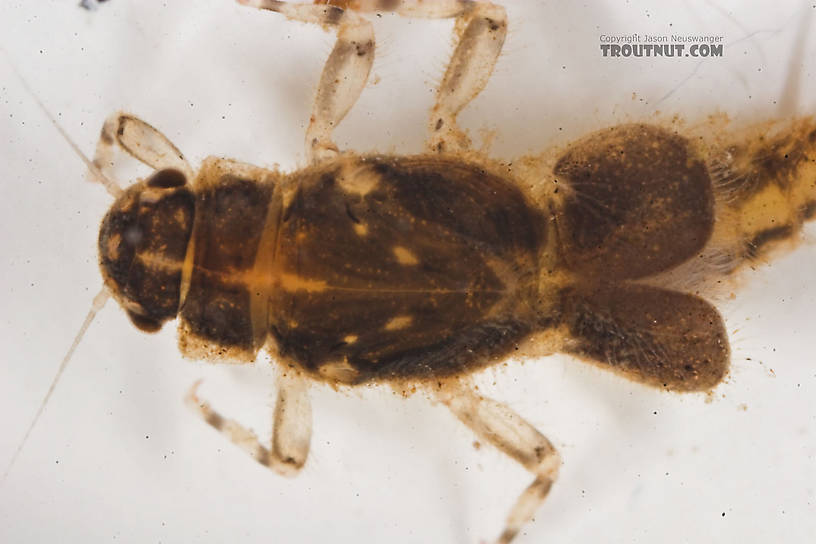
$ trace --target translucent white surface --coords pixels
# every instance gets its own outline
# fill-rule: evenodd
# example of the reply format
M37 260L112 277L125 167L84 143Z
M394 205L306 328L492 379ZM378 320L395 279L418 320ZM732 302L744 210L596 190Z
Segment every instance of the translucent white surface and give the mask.
M99 314L13 471L0 486L0 541L5 542L478 542L496 535L513 500L530 479L516 464L487 446L475 451L471 434L447 413L419 396L405 400L374 387L343 395L322 387L314 391L314 439L308 464L300 476L289 481L261 468L185 410L180 399L194 379L204 378L201 394L222 411L268 434L274 380L266 360L253 367L214 366L180 359L172 326L152 337L138 332L112 302ZM487 372L481 379L486 392L509 403L550 437L565 458L561 475L549 498L517 542L814 542L816 538L816 359L813 354L816 252L813 227L801 248L751 275L736 299L721 307L732 335L733 370L708 403L703 395L668 395L628 382L561 356ZM68 1L6 2L2 2L0 45L81 148L91 155L104 117L118 108L134 113L162 129L195 164L211 153L290 170L304 163L302 140L315 84L333 41L332 35L223 0L156 2L110 0L91 13ZM479 141L480 128L497 131L491 154L504 159L565 142L616 120L676 112L696 119L717 111L754 119L774 116L783 85L798 74L801 113L816 111L816 36L811 35L800 57L792 57L802 15L816 23L812 2L767 1L761 11L742 2L687 1L669 9L650 2L529 2L507 2L511 30L491 83L460 119ZM23 89L4 58L0 60L1 263L3 280L0 374L0 465L8 462L100 284L95 246L98 224L111 200L101 187L84 181L84 168ZM449 53L451 22L383 18L375 18L378 51L370 85L336 135L341 147L407 153L421 151L427 110ZM602 59L599 34L716 33L726 38L723 59ZM147 173L136 168L121 171L123 181Z

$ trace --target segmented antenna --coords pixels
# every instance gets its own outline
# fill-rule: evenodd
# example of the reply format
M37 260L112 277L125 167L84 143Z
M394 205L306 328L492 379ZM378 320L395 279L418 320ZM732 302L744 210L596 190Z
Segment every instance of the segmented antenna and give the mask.
M39 98L33 91L3 48L0 47L0 51L6 56L7 62L25 90L64 139L69 145L74 152L84 163L97 181L102 184L111 195L116 198L123 194L123 189L113 180L108 177L85 155Z
M0 480L0 483L4 482L11 470L45 408L73 354L96 315L102 308L110 297L107 288L103 288L94 298L90 309L72 344L63 359L52 381L46 394L40 404L36 413L14 453Z
M43 412L62 375L88 328L99 311L110 297L108 289L104 287L94 298L90 309L72 344L63 359L52 381L46 394L40 404L36 413L0 479L0 484L4 483ZM88 168L98 182L102 184L111 195L116 198L123 194L123 190L117 183L106 176L92 161L88 159L34 92L4 49L0 46L0 50L6 58L7 62L25 90L69 145L74 152Z

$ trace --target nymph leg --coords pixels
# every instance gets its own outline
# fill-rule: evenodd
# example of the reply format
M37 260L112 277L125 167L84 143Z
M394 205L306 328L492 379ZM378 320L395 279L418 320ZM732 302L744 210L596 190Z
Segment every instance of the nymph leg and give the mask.
M117 146L141 162L157 170L172 168L178 169L189 179L193 177L193 172L183 155L173 143L156 128L135 116L121 112L116 112L108 117L104 122L94 156L93 163L106 176L113 177L111 172L115 163L113 153L114 147Z
M367 80L374 58L374 35L371 23L352 11L326 5L299 4L269 0L238 0L241 4L280 13L293 20L337 29L337 41L324 67L319 84L312 113L306 135L307 152L310 162L317 163L334 157L340 152L332 137L333 131L357 100Z
M498 540L500 544L509 543L518 533L524 524L531 520L536 511L545 499L558 474L561 462L558 452L547 438L506 405L477 394L467 386L446 386L435 393L437 398L449 408L457 418L470 428L481 439L487 441L518 462L526 469L534 475L535 479L521 494L509 513L505 527Z
M200 382L195 383L185 399L189 407L195 411L204 421L224 435L233 443L241 448L262 465L284 476L294 476L303 467L309 452L312 425L311 408L306 381L300 376L280 376L278 394L274 412L274 423L272 440L269 448L261 444L254 433L233 420L226 419L206 402L199 399L196 392Z

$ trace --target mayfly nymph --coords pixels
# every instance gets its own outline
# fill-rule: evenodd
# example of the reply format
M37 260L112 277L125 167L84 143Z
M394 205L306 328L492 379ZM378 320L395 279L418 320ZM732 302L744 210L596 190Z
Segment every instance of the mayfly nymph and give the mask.
M306 135L308 166L289 173L223 158L208 157L196 171L164 134L133 115L117 113L106 120L90 170L117 197L99 228L98 248L105 287L141 331L155 332L170 320L179 319L179 346L184 356L215 361L252 362L263 349L281 365L271 444L262 444L249 429L221 415L192 389L186 399L195 412L266 467L290 476L306 463L311 439L310 381L343 387L382 383L399 391L423 390L448 408L480 438L519 462L534 478L514 504L498 541L510 542L538 510L557 478L561 457L548 439L506 405L481 395L469 382L470 374L513 357L567 353L649 386L677 392L711 391L727 376L731 355L727 331L719 312L692 288L679 287L678 275L695 266L694 281L701 283L725 276L762 257L778 242L793 239L816 213L816 122L811 118L769 122L749 130L700 138L667 123L627 123L601 129L552 152L502 163L473 148L456 115L485 87L508 33L504 8L485 2L352 0L313 5L263 0L240 0L241 4L278 12L292 20L335 29L338 37L324 69ZM427 18L456 18L456 47L436 94L425 153L413 155L355 153L338 149L332 134L357 99L368 78L375 52L373 28L362 14L379 10ZM112 150L117 147L156 171L122 190L114 180Z

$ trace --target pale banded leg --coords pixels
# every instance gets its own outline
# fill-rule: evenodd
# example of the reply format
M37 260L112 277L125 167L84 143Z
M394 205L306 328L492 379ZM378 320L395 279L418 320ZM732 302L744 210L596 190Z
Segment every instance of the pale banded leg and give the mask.
M157 170L169 168L174 168L180 171L190 180L193 175L192 170L183 155L173 143L156 128L135 116L120 112L116 112L108 117L104 122L94 156L93 163L105 176L112 177L112 169L115 163L113 154L114 146L118 146L127 153L141 162Z
M284 476L294 476L303 466L307 458L310 446L312 423L311 408L306 380L301 377L292 377L280 376L278 394L274 411L273 435L270 448L264 447L253 432L234 421L226 419L217 412L205 401L198 399L196 392L200 382L194 383L185 400L187 404L207 423L224 435L230 441L244 450L259 463Z
M470 147L470 138L457 126L456 118L460 111L483 90L491 75L503 45L507 31L507 17L503 7L486 2L467 0L331 0L331 4L362 12L391 11L404 16L423 18L447 18L456 17L455 38L457 44L437 92L436 101L429 120L430 136L426 146L429 150L439 152L452 152Z
M437 92L436 102L431 111L429 123L430 137L426 145L429 150L439 152L450 152L467 149L470 145L470 138L457 126L456 118L460 111L484 89L492 73L505 39L507 31L506 13L503 7L488 3L461 3L469 8L459 13L455 28L457 44ZM429 11L434 8L428 5Z
M472 8L476 2L472 0L351 0L320 0L315 2L334 6L344 9L360 12L393 12L406 17L426 18L430 19L455 17Z
M311 162L316 163L336 156L339 151L332 138L332 132L357 100L367 80L374 58L374 36L372 24L356 13L333 6L321 5L299 4L270 0L237 0L244 5L278 12L292 20L337 28L337 41L324 67L318 87L316 98L306 135L307 153Z
M338 27L338 42L325 66L307 134L307 145L312 162L337 155L337 148L331 139L331 131L340 122L357 99L368 77L374 56L374 39L372 25L352 12L392 11L404 16L423 18L457 18L455 29L457 44L438 91L429 124L431 135L427 143L428 148L437 152L465 149L470 145L469 137L456 125L456 116L486 86L504 42L507 30L506 13L502 7L490 3L467 0L333 0L322 5L296 4L274 0L237 0L242 4L281 13L293 20Z
M467 386L459 386L452 389L446 388L436 393L437 398L443 403L466 425L481 439L490 443L514 459L535 476L534 480L521 494L509 513L505 528L497 541L501 544L509 543L518 533L524 524L532 519L536 511L545 499L558 473L561 462L558 452L546 437L506 405L477 394Z

